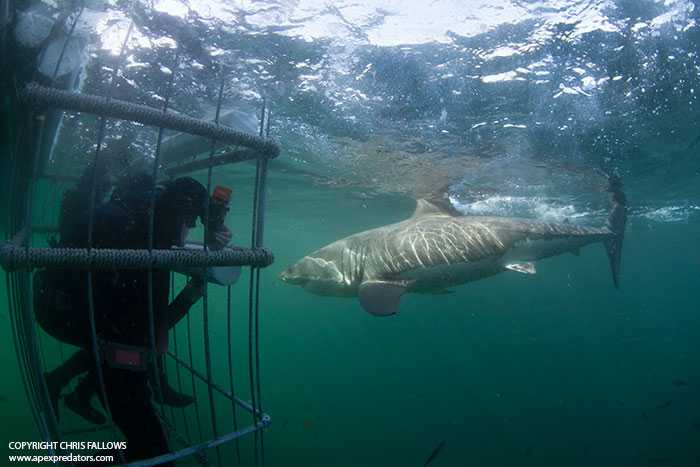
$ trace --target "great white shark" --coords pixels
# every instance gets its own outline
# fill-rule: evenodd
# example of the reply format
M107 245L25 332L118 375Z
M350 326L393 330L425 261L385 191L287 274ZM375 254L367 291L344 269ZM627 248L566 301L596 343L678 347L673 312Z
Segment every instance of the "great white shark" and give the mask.
M415 211L409 219L358 233L334 242L306 256L280 274L281 281L301 286L310 293L327 296L358 296L362 308L376 316L392 315L398 312L401 297L407 293L446 293L450 287L485 278L508 270L529 274L536 273L534 261L568 252L578 254L581 247L595 243L603 243L608 254L614 285L618 288L621 252L627 215L627 202L619 181L611 178L610 189L612 206L606 225L599 227L580 226L567 223L549 223L523 218L505 217L459 216L430 201L419 199Z

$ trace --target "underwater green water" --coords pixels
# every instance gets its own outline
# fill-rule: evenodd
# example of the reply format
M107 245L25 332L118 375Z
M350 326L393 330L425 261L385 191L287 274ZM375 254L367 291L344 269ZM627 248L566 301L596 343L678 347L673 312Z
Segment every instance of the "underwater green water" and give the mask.
M67 50L86 74L81 91L159 107L169 95L170 108L194 117L211 118L223 88L222 110L238 109L255 128L263 97L272 109L271 134L282 146L281 157L270 165L264 244L274 251L276 263L262 271L260 333L262 406L273 422L264 432L265 466L344 467L421 467L440 443L445 445L429 466L690 467L700 466L700 259L699 72L700 8L691 0L494 1L452 2L307 2L204 2L174 2L88 2L76 32L90 47ZM414 197L449 193L464 212L528 217L600 226L607 214L604 171L621 175L631 208L622 254L621 289L615 290L602 245L538 262L536 276L509 272L455 288L450 295L405 295L399 315L379 319L363 311L356 298L319 297L277 280L278 273L307 254L344 236L408 218L414 209ZM236 395L250 401L248 296L249 276L246 270L232 290L232 331L228 331L226 288L210 285L208 314L213 382L229 390L229 336ZM0 465L6 465L7 441L39 440L18 368L9 313L5 271L0 270ZM0 74L0 237L5 240L12 197L10 174L27 160L10 150L25 121L11 96L33 75L36 57L10 43L15 70ZM233 430L233 407L215 392L213 416L206 386L170 362L168 368L170 384L197 399L187 410L157 409L191 445L205 440ZM67 113L46 172L77 176L93 155L99 132L97 116ZM215 168L213 183L231 186L235 196L227 222L238 245L250 245L253 169L245 165ZM155 155L156 133L151 127L109 119L102 140L104 152L127 165ZM171 334L170 349L192 365L205 374L204 318L200 302ZM38 185L32 214L35 226L53 226L65 183ZM42 369L55 368L75 350L38 330ZM207 452L210 465L238 465L235 442ZM61 403L59 409L63 433L91 428ZM70 440L115 440L120 434L105 430L67 435ZM252 434L239 442L242 466L255 466ZM52 18L77 6L76 2L55 2L60 10L47 10ZM239 428L251 424L251 417L237 410ZM46 235L34 234L33 246L46 246ZM178 439L170 438L171 449L184 447ZM199 465L190 457L177 465ZM0 32L10 34L2 17ZM36 2L17 2L20 10Z
M578 466L696 465L700 455L700 353L696 352L700 328L698 282L700 223L653 224L632 218L625 241L621 290L614 290L602 246L584 248L580 257L566 255L542 261L535 276L507 273L456 288L451 295L407 295L397 316L381 319L363 312L356 299L318 297L279 282L277 272L311 251L345 235L405 218L413 211L412 200L389 196L366 199L353 192L315 188L287 177L271 174L265 240L276 254L276 262L262 273L261 362L263 406L273 419L264 436L266 465L343 466L420 466L442 439L446 446L431 465ZM37 439L20 381L10 335L4 277L0 284L3 385L0 402L4 423L0 424L3 440ZM225 289L210 286L210 316L214 380L227 384ZM234 286L234 363L242 397L247 399L247 337L246 279ZM227 222L244 244L248 239L247 201L242 193ZM201 311L192 311L194 358L202 369ZM44 336L42 340L49 367L58 362L59 352L70 352ZM251 436L241 441L244 462L252 466ZM220 422L230 416L230 408L219 400L216 414ZM219 180L245 188L242 176L225 175ZM202 385L197 386L198 402L205 413L208 402ZM61 408L65 425L85 426ZM222 448L223 465L233 465L233 450ZM177 329L180 346L185 336L183 323ZM205 434L209 428L209 417L202 417ZM190 408L190 429L194 432L195 422Z

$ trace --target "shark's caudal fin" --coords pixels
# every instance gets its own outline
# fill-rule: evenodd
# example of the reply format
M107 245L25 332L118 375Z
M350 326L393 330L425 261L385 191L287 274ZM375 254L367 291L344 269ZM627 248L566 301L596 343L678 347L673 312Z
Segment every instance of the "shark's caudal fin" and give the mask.
M607 225L613 234L610 238L605 241L605 246L609 260L614 284L617 289L619 286L619 275L620 269L622 248L627 218L627 200L622 188L622 183L618 176L611 175L609 178L609 185L608 190L611 194L612 208L608 220Z

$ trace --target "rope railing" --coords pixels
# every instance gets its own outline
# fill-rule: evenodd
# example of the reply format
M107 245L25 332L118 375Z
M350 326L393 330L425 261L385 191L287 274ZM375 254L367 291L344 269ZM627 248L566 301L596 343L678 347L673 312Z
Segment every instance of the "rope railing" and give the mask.
M93 249L55 248L26 248L9 243L0 248L0 263L6 271L30 268L51 267L96 270L123 269L144 269L150 267L157 269L172 269L178 267L245 266L266 267L273 263L274 256L268 248L228 248L216 251L187 250L183 249L163 250L129 249Z
M256 150L264 158L273 158L279 156L280 148L274 141L235 130L229 127L202 120L168 111L163 111L144 105L131 103L121 100L98 96L61 90L40 85L36 83L29 83L22 92L22 98L25 103L37 107L54 107L70 111L89 113L102 116L106 118L113 118L141 123L146 125L170 129L213 139L224 143L237 145Z

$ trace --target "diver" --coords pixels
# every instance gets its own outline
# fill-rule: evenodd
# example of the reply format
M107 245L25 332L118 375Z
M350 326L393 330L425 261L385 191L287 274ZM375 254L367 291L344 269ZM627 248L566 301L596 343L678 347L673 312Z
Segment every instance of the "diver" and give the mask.
M84 289L88 275L84 272L65 270L47 270L36 276L44 282L35 286L41 300L37 305L37 318L44 329L59 340L85 348L92 345L87 339L90 330L89 317L86 313L88 306L87 295ZM90 166L79 180L75 188L66 192L63 197L59 219L59 241L52 240L52 247L75 248L87 248L89 198L91 194L92 174L97 169L95 195L99 207L111 185L106 166L103 162L95 169ZM75 377L91 368L93 357L91 353L84 351L78 351L67 362L46 375L51 400L57 415L58 398L62 389ZM90 405L90 399L96 392L96 376L90 372L72 391L64 397L64 401L69 408L91 423L100 424L105 423L105 416ZM156 391L157 402L179 407L185 406L193 401L192 397L177 393L169 385L163 384L160 391ZM158 368L152 368L152 374L165 381L161 357L158 361ZM196 278L189 288L193 290L200 285ZM124 198L117 189L115 197ZM177 303L182 305L184 295Z
M157 350L155 358L151 355L150 341L148 273L146 269L99 271L93 272L93 294L96 326L100 349L107 401L102 400L96 376L85 287L87 272L68 273L64 270L45 270L35 275L35 296L38 323L53 337L81 348L67 362L45 375L55 408L61 390L75 377L86 373L73 392L65 397L65 404L85 418L95 423L103 422L105 417L90 405L90 398L97 392L103 404L108 403L114 421L127 440L126 460L142 459L166 453L168 449L165 436L151 401L152 388L159 388L160 402L172 405L186 405L192 401L191 397L178 393L169 387L164 376L163 354L167 349L167 333L203 295L203 280L193 277L172 302L168 303L170 284L170 272L165 270L153 270L152 295ZM157 185L154 226L154 248L163 249L183 245L189 229L195 226L197 217L204 221L207 201L210 213L207 244L210 249L221 249L230 241L231 233L223 223L227 211L194 179L184 177ZM149 174L126 177L116 187L110 199L95 208L93 246L97 248L148 248L149 213L153 182ZM86 186L79 183L74 193L65 195L61 214L61 247L83 247L87 230L84 200L90 197L77 194ZM67 221L71 217L78 220L73 223ZM148 365L154 359L157 365ZM99 181L98 187L107 184Z
M37 272L34 277L35 309L37 320L44 330L59 341L86 349L92 348L89 338L90 325L88 311L88 299L85 289L88 280L86 272L67 269L45 269ZM95 166L89 165L77 182L74 188L66 191L63 196L59 213L59 239L49 238L49 245L54 248L86 248L88 244L88 214L92 192L92 177L94 172L95 180L95 205L100 206L111 188L112 182L108 174L107 164L103 162ZM74 378L83 373L88 373L64 399L66 406L86 420L95 424L103 424L106 420L104 415L90 405L90 399L96 392L96 381L94 373L94 359L91 353L86 350L79 350L60 366L45 375L51 401L57 419L59 418L58 401L62 389Z

